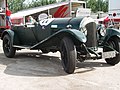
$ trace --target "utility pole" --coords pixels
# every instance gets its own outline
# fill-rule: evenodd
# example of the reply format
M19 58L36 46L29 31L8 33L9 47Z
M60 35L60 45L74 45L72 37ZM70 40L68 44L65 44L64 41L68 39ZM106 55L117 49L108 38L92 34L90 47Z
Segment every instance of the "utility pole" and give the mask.
M72 12L72 7L71 0L69 0L69 7L70 13L70 17L72 17L72 13L71 10Z

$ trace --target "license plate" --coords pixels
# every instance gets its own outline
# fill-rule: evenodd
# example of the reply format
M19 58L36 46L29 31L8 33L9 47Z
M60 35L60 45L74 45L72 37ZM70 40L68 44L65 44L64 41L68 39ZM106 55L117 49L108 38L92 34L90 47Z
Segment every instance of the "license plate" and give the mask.
M103 52L102 57L103 58L111 58L116 57L116 52L114 51L111 51L107 52Z

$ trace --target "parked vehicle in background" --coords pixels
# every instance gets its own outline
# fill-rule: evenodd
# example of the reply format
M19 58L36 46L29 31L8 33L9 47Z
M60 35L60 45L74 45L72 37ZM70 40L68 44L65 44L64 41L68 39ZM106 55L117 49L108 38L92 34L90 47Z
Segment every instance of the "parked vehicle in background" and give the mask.
M7 21L6 18L6 12L7 0L0 0L0 34L6 29L10 28L10 26Z
M104 21L104 25L105 23L107 27L111 27L119 29L120 27L120 4L118 0L107 0L109 1L108 4L109 2L108 7L108 16Z
M109 4L108 8L109 18L111 18L115 20L113 21L120 22L120 4L118 0L109 0Z

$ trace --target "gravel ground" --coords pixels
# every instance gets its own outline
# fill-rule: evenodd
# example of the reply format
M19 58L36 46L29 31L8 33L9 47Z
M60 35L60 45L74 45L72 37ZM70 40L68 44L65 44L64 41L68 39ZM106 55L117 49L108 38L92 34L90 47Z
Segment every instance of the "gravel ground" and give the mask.
M92 60L86 61L82 63L78 63L74 74L66 74L63 69L61 63L60 58L60 54L59 52L55 53L42 54L41 52L35 51L25 50L17 51L16 56L13 58L9 58L5 57L3 52L2 49L2 41L0 41L0 90L120 90L120 64L114 65L116 66L111 66L107 64L106 64L105 60Z

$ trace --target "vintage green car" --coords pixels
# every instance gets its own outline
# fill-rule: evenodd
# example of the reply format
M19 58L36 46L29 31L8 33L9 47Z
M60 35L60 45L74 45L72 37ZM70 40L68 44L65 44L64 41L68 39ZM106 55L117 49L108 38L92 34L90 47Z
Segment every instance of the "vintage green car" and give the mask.
M76 17L72 18L48 18L40 19L38 22L24 25L17 26L13 26L11 30L5 30L2 34L1 38L3 41L3 50L6 57L10 58L14 57L16 50L19 50L27 48L27 49L34 50L40 50L44 53L60 51L61 55L61 59L63 67L65 71L66 72L70 74L75 72L74 71L76 66L76 64L78 60L82 62L83 61L89 59L100 59L105 58L106 62L111 65L115 65L115 64L119 63L120 59L120 31L116 29L112 28L110 28L106 29L106 32L104 36L99 35L98 31L96 29L96 25L93 19L89 17Z

